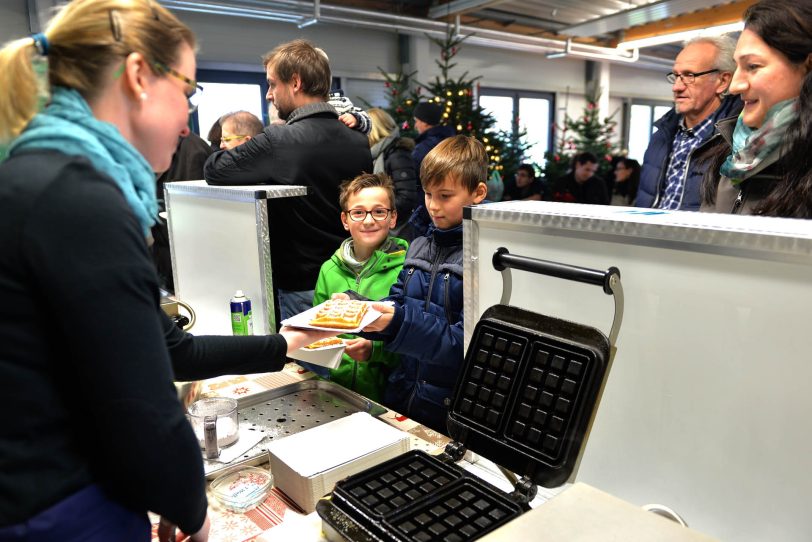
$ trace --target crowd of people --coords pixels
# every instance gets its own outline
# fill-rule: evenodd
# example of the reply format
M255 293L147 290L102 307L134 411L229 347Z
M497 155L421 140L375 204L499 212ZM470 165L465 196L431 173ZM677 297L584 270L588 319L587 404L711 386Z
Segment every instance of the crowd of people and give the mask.
M214 185L275 184L308 186L308 196L268 201L275 294L284 319L333 297L368 299L383 315L348 341L340 367L319 374L444 433L447 407L463 359L462 208L486 201L489 159L482 143L443 125L439 105L420 102L414 112L417 139L403 137L393 119L382 109L361 110L332 88L327 54L305 39L280 44L262 58L269 86L267 97L280 119L267 126L245 110L224 115L209 132L211 146L188 130L188 116L197 102L195 35L170 12L152 0L73 0L61 9L42 33L10 42L0 52L0 159L0 251L0 408L12 413L0 431L0 540L150 540L147 510L160 514L160 542L175 540L176 527L197 542L207 541L209 526L200 448L172 385L173 381L282 369L288 352L334 333L283 328L271 336L239 337L193 336L178 329L159 308L160 286L171 280L165 226L159 221L161 182L203 177ZM812 218L812 159L805 147L812 134L812 6L788 0L760 0L746 10L738 44L727 38L698 38L685 44L668 75L676 104L658 123L642 164L622 156L614 160L611 181L597 176L598 158L587 151L575 155L572 170L560 179L540 179L533 164L524 164L504 183L502 198Z

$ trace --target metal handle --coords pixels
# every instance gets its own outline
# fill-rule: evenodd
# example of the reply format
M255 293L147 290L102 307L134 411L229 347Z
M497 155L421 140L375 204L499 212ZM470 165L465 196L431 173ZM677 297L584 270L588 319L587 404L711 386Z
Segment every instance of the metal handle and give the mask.
M208 459L213 459L219 457L220 451L218 447L216 421L218 416L204 416L204 443L205 457Z
M509 305L512 291L512 280L510 269L512 268L593 285L601 286L605 294L613 296L615 307L613 320L608 337L613 354L623 317L624 305L624 299L619 270L615 267L611 267L605 271L590 269L566 264L510 254L506 247L498 247L492 258L493 267L502 274L503 288L500 304Z
M613 295L611 279L614 275L620 276L619 270L614 266L605 271L591 269L560 263L511 254L506 247L499 247L495 252L493 258L493 267L500 272L508 268L517 269L583 283L601 286L606 294Z
M683 527L688 527L688 525L682 517L672 509L666 506L659 504L648 504L641 507L646 511L651 512L664 517L679 524Z
M175 297L175 302L180 306L184 308L189 314L189 323L184 326L183 329L184 331L188 331L195 325L196 321L196 316L195 312L190 305L176 298Z

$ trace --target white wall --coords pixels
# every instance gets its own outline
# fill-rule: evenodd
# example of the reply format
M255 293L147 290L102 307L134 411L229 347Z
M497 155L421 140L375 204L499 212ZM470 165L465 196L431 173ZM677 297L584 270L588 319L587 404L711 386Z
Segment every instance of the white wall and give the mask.
M261 57L277 45L298 38L305 38L324 49L330 58L332 71L335 76L356 77L379 77L377 66L390 71L394 71L397 58L397 36L393 33L320 23L301 29L293 24L187 12L176 12L177 16L192 28L200 41L198 60L204 66L213 63L231 63L243 68L262 71Z
M3 2L0 8L0 42L4 43L16 39L23 37L29 34L29 21L26 0L9 0Z

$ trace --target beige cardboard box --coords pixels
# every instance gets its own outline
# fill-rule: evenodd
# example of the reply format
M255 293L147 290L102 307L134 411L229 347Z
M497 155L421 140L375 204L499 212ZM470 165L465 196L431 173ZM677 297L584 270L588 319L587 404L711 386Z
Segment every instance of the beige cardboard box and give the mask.
M313 512L318 500L332 490L337 481L409 451L409 435L396 429L364 412L359 412L318 427L277 440L273 441L269 447L271 469L276 487L283 491L307 513Z

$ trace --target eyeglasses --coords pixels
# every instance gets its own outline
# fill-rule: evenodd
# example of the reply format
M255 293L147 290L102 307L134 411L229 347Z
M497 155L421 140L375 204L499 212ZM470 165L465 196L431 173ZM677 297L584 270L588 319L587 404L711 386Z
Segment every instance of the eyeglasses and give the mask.
M244 135L234 135L232 136L225 136L221 137L221 141L226 143L232 141L249 137L250 136Z
M696 73L688 72L681 74L671 72L665 75L666 78L669 83L674 84L678 77L684 85L691 85L695 83L696 77L713 73L721 71L718 69L712 69L705 71Z
M188 85L192 89L191 92L186 94L189 108L189 114L194 113L200 104L202 97L203 87L194 80L189 78L170 67L162 63L156 61L151 63L156 71L170 75L183 82Z
M366 219L367 215L371 215L374 221L381 221L386 220L392 209L380 208L376 208L371 211L367 211L362 209L353 209L346 211L351 220L356 222L360 222Z

